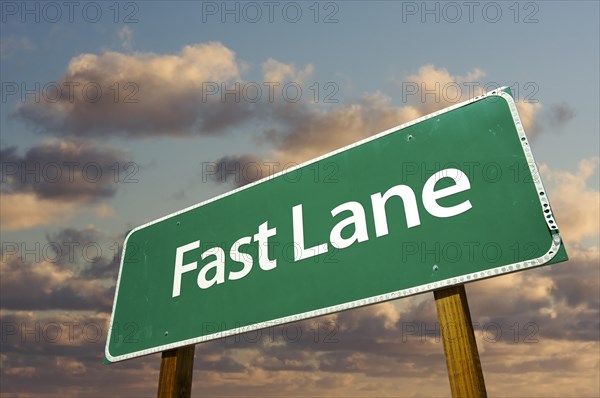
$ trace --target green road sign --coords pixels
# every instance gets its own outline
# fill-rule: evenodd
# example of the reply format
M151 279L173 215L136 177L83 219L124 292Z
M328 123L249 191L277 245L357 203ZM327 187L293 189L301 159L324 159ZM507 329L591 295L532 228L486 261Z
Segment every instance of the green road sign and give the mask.
M544 188L542 184L511 93L498 90L394 128L265 179L136 228L126 236L105 354L108 361L113 362L257 329L420 293L568 259Z

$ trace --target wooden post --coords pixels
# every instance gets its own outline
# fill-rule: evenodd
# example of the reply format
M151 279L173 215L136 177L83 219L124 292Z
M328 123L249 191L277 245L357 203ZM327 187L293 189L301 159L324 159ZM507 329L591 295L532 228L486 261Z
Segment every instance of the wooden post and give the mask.
M195 344L175 349L162 352L161 364L157 398L190 398L192 381Z
M453 397L487 397L481 364L476 343L464 285L458 285L434 291L434 295L439 319L447 365L450 384Z

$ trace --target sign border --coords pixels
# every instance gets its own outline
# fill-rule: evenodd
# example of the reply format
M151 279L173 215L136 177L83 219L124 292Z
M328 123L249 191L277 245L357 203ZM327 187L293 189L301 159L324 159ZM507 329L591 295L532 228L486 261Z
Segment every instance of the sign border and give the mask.
M521 121L517 111L517 107L513 97L506 90L506 86L481 95L389 129L369 137L254 182L144 224L135 228L128 233L124 241L121 260L105 348L105 357L110 362L117 362L189 345L256 330L324 315L363 306L401 298L455 285L470 282L539 266L548 263L558 253L562 242L556 222ZM482 100L489 100L493 96L507 101L538 195L543 210L542 214L552 235L550 247L543 256L533 259L454 277L430 283L332 306L301 313L207 335L125 354L114 356L109 353L109 344L111 340L115 312L128 239L135 232L149 226L249 188L264 182L340 153L429 119Z

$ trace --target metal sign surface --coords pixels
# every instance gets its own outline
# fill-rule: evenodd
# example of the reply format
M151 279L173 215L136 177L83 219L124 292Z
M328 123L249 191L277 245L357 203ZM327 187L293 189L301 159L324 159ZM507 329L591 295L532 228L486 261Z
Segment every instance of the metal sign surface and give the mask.
M546 194L513 99L507 91L498 90L391 129L283 172L131 230L125 241L105 355L109 362L118 361L239 333L420 293L568 259Z

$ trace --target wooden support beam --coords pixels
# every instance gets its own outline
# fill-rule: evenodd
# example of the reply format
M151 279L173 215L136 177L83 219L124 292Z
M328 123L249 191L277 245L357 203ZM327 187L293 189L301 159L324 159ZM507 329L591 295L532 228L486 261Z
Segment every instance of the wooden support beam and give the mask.
M157 398L191 398L191 392L193 369L195 345L192 345L162 352L161 364Z
M487 397L483 374L475 338L464 285L458 285L434 291L434 295L441 329L451 389L453 397Z

